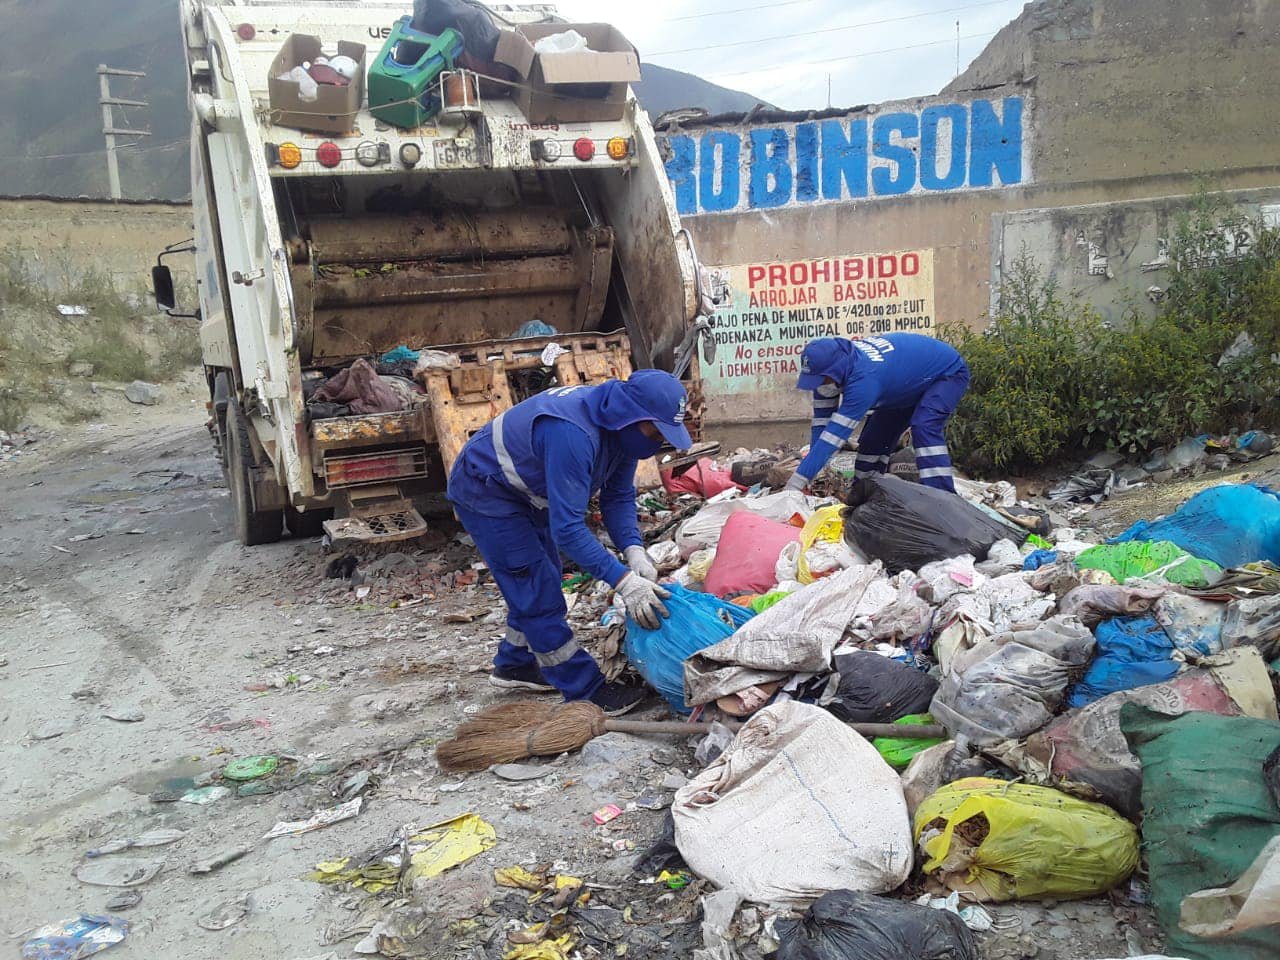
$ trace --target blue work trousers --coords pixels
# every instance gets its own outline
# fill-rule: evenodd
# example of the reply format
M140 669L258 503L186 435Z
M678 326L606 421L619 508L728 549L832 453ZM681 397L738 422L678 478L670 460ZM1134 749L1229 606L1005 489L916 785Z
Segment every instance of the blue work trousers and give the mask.
M567 609L562 589L562 563L549 528L532 513L498 517L483 516L454 504L455 513L472 538L489 568L508 606L507 636L500 644L493 664L499 671L527 669L536 665L548 683L554 686L569 700L588 699L605 681L593 657L578 645L566 620Z
M970 376L967 367L952 375L938 379L928 387L914 407L893 409L878 409L868 417L860 436L854 475L886 472L894 448L906 429L910 427L921 484L955 493L953 469L945 437L945 426L955 411L968 387Z

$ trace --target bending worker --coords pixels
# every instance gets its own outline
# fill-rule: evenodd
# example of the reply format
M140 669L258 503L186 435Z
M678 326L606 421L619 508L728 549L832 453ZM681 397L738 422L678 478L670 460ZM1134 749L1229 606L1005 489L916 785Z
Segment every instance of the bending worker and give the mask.
M954 493L953 470L943 430L969 386L970 371L959 353L946 342L919 334L899 333L857 340L823 338L810 341L803 350L797 388L814 392L811 448L787 484L787 489L806 489L836 451L849 439L858 422L871 411L860 436L854 474L885 473L897 442L909 426L921 483Z
M638 461L656 455L664 439L681 450L693 444L684 423L686 392L678 379L660 370L639 370L626 381L611 380L598 385L552 388L508 409L470 438L451 470L447 496L492 573L508 607L506 638L499 645L490 682L502 687L560 691L566 700L590 700L612 715L628 711L645 696L642 690L606 682L596 662L575 640L566 619L560 550L590 575L615 587L631 617L645 627L657 628L669 592L656 584L657 571L644 550L638 526L634 478ZM597 493L607 533L626 558L625 566L598 541L584 522L590 498Z

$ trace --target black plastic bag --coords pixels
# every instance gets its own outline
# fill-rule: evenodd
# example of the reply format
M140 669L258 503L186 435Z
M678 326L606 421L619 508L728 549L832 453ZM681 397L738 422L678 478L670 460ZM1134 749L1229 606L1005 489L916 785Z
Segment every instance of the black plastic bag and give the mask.
M482 5L464 0L414 0L411 26L416 30L433 35L438 35L448 28L453 28L462 33L465 53L487 63L493 60L499 36L499 31L490 14Z
M663 826L663 833L660 839L638 857L632 867L633 876L648 877L655 876L663 870L677 870L686 868L685 862L676 844L673 813L668 808L665 814Z
M955 494L885 475L873 475L858 479L851 487L844 516L844 538L847 543L865 556L882 561L890 574L906 569L915 570L930 562L968 554L980 561L985 559L992 544L1001 539L1025 540L1026 530L1019 536L1011 526L990 517Z
M836 656L835 667L841 678L833 701L823 705L835 716L846 723L869 722L889 723L908 715L927 712L938 687L938 682L930 676L903 663L869 651L854 651Z
M848 890L838 890L826 894L813 903L800 920L778 921L775 926L781 944L775 955L776 960L980 960L973 935L958 915L947 911Z

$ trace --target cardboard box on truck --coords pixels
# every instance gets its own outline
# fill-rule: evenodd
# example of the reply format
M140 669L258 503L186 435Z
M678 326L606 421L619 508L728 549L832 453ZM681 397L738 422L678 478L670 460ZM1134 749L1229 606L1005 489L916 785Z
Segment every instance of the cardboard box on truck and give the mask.
M336 53L353 58L359 66L355 76L347 87L319 83L317 100L308 101L300 98L298 82L277 79L304 62L313 62L324 53L320 37L293 33L285 42L270 66L268 90L272 124L298 129L339 134L354 132L356 125L356 116L363 101L366 71L364 44L337 40Z
M512 97L531 123L619 120L624 114L628 84L641 80L640 60L635 48L620 31L608 24L588 23L523 24L500 33L494 59L513 68L522 78ZM588 50L538 54L533 45L540 38L569 30L575 30L587 40Z

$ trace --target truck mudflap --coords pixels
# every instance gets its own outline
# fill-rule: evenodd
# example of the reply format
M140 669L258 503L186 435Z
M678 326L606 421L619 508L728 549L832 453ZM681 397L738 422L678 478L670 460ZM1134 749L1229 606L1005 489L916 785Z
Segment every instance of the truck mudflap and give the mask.
M427 532L427 523L407 499L401 496L398 488L394 483L350 489L345 492L349 500L349 516L328 520L323 523L324 530L334 544L353 543L380 543L400 541L415 538Z

